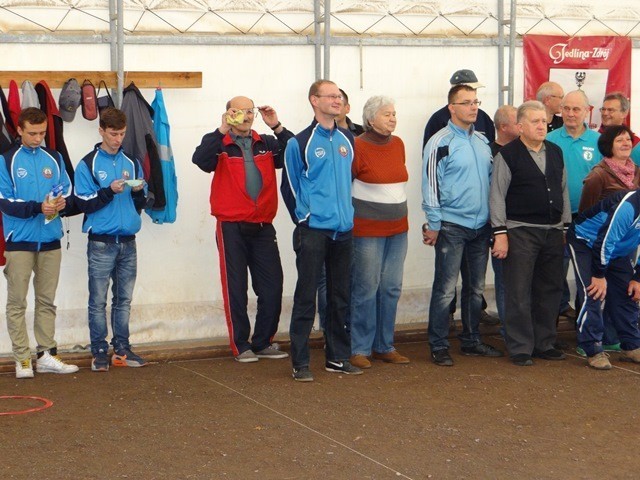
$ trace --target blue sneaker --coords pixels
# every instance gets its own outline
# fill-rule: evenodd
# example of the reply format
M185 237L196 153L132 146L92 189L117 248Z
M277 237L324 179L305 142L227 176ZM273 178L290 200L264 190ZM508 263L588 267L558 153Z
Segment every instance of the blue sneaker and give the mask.
M91 370L95 372L107 372L109 369L109 358L106 352L98 352L93 358L91 365Z
M115 352L111 359L111 364L115 367L131 367L136 368L145 366L147 363L143 358L139 356L134 353L129 349L123 349Z

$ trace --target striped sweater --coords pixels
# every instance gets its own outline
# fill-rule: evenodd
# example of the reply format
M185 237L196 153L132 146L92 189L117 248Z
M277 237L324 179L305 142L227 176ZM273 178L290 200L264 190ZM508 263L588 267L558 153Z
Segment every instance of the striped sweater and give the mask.
M408 175L405 163L405 152L404 145L401 139L393 135L386 144L372 143L367 133L355 139L355 156L352 166L353 183L352 191L354 210L355 210L353 236L385 237L408 231L406 186Z

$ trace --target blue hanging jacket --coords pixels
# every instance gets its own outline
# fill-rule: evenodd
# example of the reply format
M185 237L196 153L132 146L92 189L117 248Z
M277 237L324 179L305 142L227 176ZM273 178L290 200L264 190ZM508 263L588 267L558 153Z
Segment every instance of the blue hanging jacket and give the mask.
M158 224L175 222L177 214L178 191L177 190L177 179L175 171L175 164L170 142L170 127L164 102L162 90L157 89L152 105L154 112L154 116L153 120L154 128L163 177L163 183L166 200L166 206L161 209L145 209L146 213L152 218L153 222Z

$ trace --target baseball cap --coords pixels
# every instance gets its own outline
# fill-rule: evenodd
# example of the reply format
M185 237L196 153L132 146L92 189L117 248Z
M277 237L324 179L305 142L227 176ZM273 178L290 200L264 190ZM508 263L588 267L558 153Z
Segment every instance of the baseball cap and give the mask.
M454 72L450 80L450 84L453 86L462 84L467 85L473 88L477 88L484 87L484 85L478 82L478 80L475 74L472 70L465 69Z
M77 110L81 103L82 95L80 86L75 78L71 78L65 82L61 91L59 99L59 109L62 120L66 122L72 122L75 116Z

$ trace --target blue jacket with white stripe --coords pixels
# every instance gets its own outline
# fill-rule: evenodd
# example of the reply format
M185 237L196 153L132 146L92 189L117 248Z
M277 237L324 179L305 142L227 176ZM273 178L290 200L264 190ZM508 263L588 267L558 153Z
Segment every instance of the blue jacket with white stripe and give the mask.
M32 148L17 144L0 156L0 211L2 211L6 250L37 251L60 249L60 239L63 235L62 223L59 216L49 222L45 222L45 217L42 211L42 203L55 185L62 185L62 197L67 198L71 195L71 181L65 169L60 153L43 147Z
M97 144L92 152L85 156L79 163L76 169L74 191L78 208L87 215L83 223L83 232L95 235L113 237L117 241L118 237L135 235L141 228L140 212L145 204L145 188L134 193L128 185L123 192L116 195L109 185L115 180L122 179L126 180L143 179L142 167L139 162L126 154L121 149L115 154L111 154L100 148L101 144Z
M570 232L589 246L593 252L592 273L595 278L603 278L608 265L611 259L629 256L634 253L640 243L640 189L631 191L621 191L606 198L590 208L579 214L570 228ZM636 263L634 279L640 280L640 267Z
M423 207L430 230L439 231L442 221L453 223L471 229L479 229L489 222L489 196L492 167L492 156L488 141L484 136L473 129L465 130L449 121L448 125L431 137L424 149L423 158L422 181Z
M325 231L334 238L352 230L354 212L351 189L352 179L351 171L354 153L352 134L347 130L335 126L330 130L323 127L315 119L310 126L288 141L285 153L285 163L282 177L281 192L286 205L293 220L297 224Z

